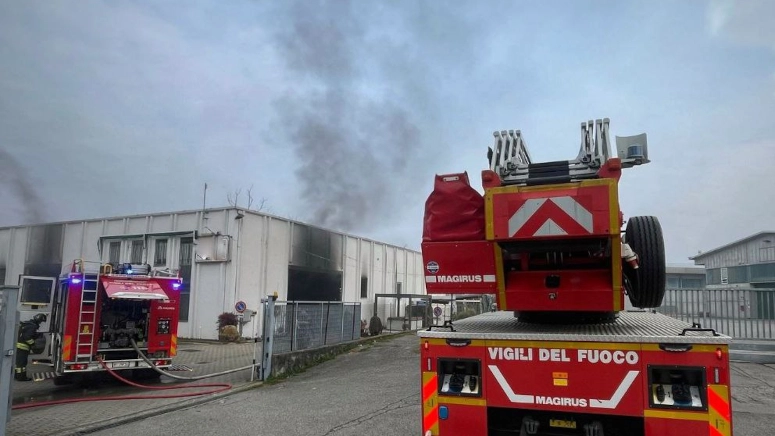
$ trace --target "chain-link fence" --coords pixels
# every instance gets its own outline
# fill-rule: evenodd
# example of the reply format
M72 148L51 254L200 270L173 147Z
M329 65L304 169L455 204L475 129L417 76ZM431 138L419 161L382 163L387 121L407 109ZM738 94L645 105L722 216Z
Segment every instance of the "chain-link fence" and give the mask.
M336 344L361 338L361 303L325 302L293 302L276 301L274 310L275 318L273 353L276 354Z
M662 305L657 311L666 315L686 321L700 323L703 328L711 328L737 339L763 339L770 340L775 339L775 289L667 289Z

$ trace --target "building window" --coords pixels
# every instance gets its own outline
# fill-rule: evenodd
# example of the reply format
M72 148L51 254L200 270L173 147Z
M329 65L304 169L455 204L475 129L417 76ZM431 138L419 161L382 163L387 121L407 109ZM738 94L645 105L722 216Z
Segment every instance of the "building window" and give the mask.
M775 247L762 247L764 248L760 248L760 251L759 262L764 262L775 261Z
M141 264L143 261L143 254L144 242L141 240L134 240L131 242L130 263L135 264Z
M751 282L767 282L775 280L775 263L770 263L766 264L758 264L750 266L750 274Z
M728 284L748 283L749 281L748 266L728 267Z
M671 289L676 289L680 287L680 281L678 277L668 277L667 280L667 287Z
M724 267L723 266L720 270L720 280L722 285L727 285L728 283L728 268Z
M121 241L113 241L109 243L108 258L108 263L115 264L120 263Z
M361 298L368 298L368 278L366 277L362 277L361 280Z
M709 285L716 285L721 283L720 274L720 270L718 269L710 269L706 271L706 283Z
M155 241L154 260L154 266L167 266L167 239L158 239Z
M681 280L682 284L682 288L687 289L701 289L704 287L702 281L702 279L698 278L682 278Z
M193 238L182 238L180 243L179 260L180 275L182 279L182 285L180 291L180 308L179 321L188 321L189 317L189 310L191 286L193 247Z
M397 282L396 285L396 294L401 294L402 292L402 284L401 282Z

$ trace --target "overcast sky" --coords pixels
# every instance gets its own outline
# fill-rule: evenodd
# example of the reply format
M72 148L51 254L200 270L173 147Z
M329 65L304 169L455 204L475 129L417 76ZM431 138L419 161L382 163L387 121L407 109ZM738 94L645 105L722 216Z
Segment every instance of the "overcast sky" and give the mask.
M436 173L467 171L478 190L493 130L521 129L535 161L572 159L578 153L580 121L610 117L612 137L648 133L651 164L625 171L620 185L624 216L657 215L663 225L669 263L689 263L688 256L775 226L775 1L543 1L335 1L123 2L82 0L77 2L6 1L0 19L0 224L7 225L200 208L204 183L208 183L207 206L226 206L228 192L249 189L272 213L418 250L421 237L423 206Z

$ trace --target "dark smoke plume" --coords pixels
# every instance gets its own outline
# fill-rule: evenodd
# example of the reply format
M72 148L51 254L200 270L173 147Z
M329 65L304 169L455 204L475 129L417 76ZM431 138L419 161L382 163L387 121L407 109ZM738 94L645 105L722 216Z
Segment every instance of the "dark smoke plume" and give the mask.
M314 6L306 1L289 8L289 24L278 33L279 51L299 86L288 91L277 105L279 118L299 160L293 166L303 189L301 202L311 208L308 213L314 224L351 232L364 224L372 225L388 218L399 203L401 189L398 182L406 175L413 154L419 143L419 130L400 100L401 90L397 89L386 96L374 96L373 87L400 87L385 77L379 83L366 83L365 69L385 61L384 56L391 53L391 49L380 44L366 44L368 20L353 11L353 4L343 1Z
M4 215L10 219L22 219L24 224L32 224L42 222L44 215L41 201L38 195L26 176L25 171L19 164L16 159L4 150L0 149L0 187L21 205L22 213L22 217L13 217L13 205L3 204ZM12 224L21 224L17 222Z

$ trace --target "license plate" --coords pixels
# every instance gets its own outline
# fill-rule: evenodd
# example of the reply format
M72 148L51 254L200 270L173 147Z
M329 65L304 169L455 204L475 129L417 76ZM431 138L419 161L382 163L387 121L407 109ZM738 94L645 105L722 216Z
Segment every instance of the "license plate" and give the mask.
M562 428L571 429L576 429L576 422L572 420L561 420L551 419L549 422L550 427Z
M128 368L130 365L130 363L128 362L113 362L111 366L113 368Z

